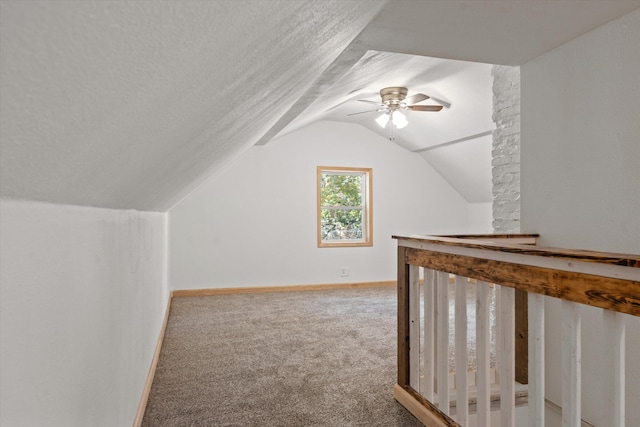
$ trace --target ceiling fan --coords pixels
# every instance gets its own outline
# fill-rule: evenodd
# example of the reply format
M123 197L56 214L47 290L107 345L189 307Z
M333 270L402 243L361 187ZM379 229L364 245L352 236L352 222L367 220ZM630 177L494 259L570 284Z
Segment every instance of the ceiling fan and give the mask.
M408 122L406 118L401 112L403 110L436 112L442 110L443 105L413 105L419 102L429 99L430 97L424 94L420 93L407 97L408 89L405 87L388 87L380 90L381 102L366 100L357 100L359 101L374 104L378 106L376 109L349 114L349 116L373 112L380 112L384 113L375 120L384 129L390 120L396 128L402 128L406 126Z

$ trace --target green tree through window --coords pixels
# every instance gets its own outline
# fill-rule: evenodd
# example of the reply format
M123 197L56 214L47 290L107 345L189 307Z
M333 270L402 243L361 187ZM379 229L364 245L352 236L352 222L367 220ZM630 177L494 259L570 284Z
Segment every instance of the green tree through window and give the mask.
M372 246L371 219L371 169L359 168L325 167L318 167L318 246Z

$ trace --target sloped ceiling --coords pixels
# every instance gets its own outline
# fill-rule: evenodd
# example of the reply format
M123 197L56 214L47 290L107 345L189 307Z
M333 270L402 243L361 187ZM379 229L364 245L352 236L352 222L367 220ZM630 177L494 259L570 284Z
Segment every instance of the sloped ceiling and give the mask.
M0 5L0 197L115 208L166 211L217 170L257 143L268 143L274 136L334 113L335 118L353 110L360 99L402 79L414 90L454 98L454 75L474 75L480 68L416 57L401 60L390 53L514 65L521 64L589 30L639 7L640 1L413 1L337 0L144 2L140 1L37 1L1 0ZM397 141L431 161L425 149L485 128L479 124L465 130L432 126L428 134ZM464 102L453 99L452 115ZM474 99L467 90L461 99Z
M0 5L1 93L1 196L102 207L166 210L214 170L240 154L267 132L364 28L380 9L384 2L367 0L347 1L84 1L2 1Z
M439 112L405 112L410 125L394 133L395 142L409 150L415 151L490 130L494 127L492 119L492 88L491 65L485 64L387 52L367 51L361 59L332 86L316 98L311 105L285 128L281 131L281 135L318 120L346 121L362 125L386 138L391 136L389 130L381 128L374 120L380 113L358 113L375 110L377 106L359 100L381 102L379 90L387 86L403 86L409 88L408 96L417 93L424 93L444 103L448 107ZM439 105L432 100L427 100L419 105Z
M356 123L408 150L419 153L470 203L490 203L492 198L491 152L491 132L494 127L492 119L492 86L491 65L479 63L386 52L367 51L358 62L330 87L316 97L309 107L290 122L277 136L282 136L316 121L325 120ZM374 120L381 114L376 112L377 106L359 100L380 102L379 89L388 86L402 86L410 88L409 94L423 93L433 97L419 105L437 104L436 99L447 107L439 112L404 112L409 122L406 128L397 130L383 129Z

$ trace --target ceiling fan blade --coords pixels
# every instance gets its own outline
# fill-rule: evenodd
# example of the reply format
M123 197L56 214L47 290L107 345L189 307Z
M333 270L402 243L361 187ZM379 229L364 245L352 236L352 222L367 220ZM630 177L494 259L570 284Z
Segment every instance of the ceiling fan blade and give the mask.
M442 110L443 106L439 105L423 105L425 106L417 105L412 105L414 106L409 106L406 108L412 111L427 111L436 112Z
M404 99L405 104L413 104L429 99L430 97L426 95L421 93L417 93Z
M359 112L349 114L346 116L351 116L361 114L375 112L379 112L386 111L383 109L377 109L375 110L371 110Z
M443 105L444 107L448 109L451 108L451 102L446 101L442 99L437 98L433 96L431 96L431 99L439 104Z
M385 105L379 102L367 100L363 100L361 99L357 101L364 102L374 104L381 106L383 106Z

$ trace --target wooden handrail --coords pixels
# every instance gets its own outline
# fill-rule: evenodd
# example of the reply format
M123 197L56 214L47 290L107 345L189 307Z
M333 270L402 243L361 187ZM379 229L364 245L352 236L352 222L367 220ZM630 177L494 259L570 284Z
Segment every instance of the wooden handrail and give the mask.
M514 288L522 291L531 292L633 315L640 316L640 255L620 254L589 251L539 247L526 244L513 244L484 240L480 238L462 238L435 236L393 236L401 247L405 248L403 262Z
M536 234L514 234L508 235L500 234L498 235L474 235L420 236L416 235L406 236L392 236L393 239L408 241L433 243L441 245L482 249L527 255L539 256L586 262L590 262L640 268L640 255L602 252L586 250L567 249L533 246L529 244L523 244L511 243L510 240L529 238L534 239L540 236Z

